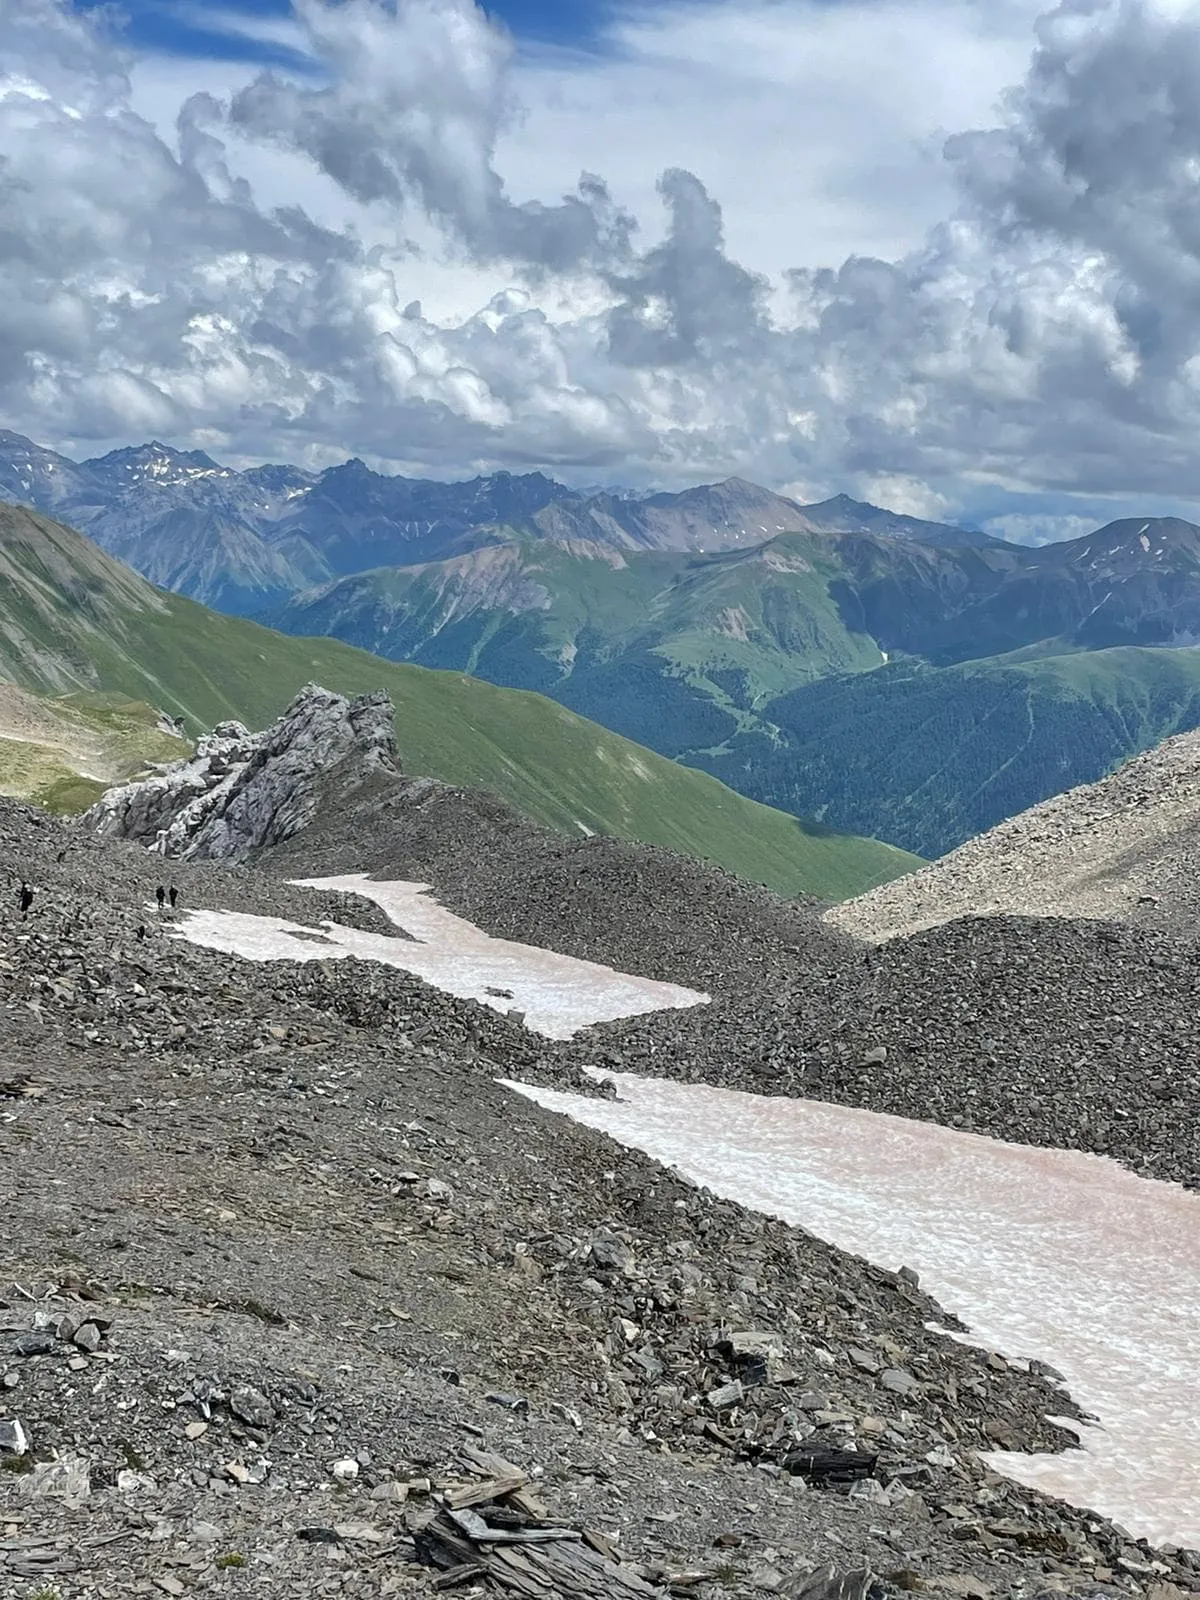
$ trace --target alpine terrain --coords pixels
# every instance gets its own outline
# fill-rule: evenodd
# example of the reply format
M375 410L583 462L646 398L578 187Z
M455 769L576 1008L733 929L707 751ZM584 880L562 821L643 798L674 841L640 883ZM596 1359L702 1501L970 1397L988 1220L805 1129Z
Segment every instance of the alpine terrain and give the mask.
M1200 457L1200 1L684 0L0 0L0 1600L1200 1600Z
M264 732L220 726L189 757L108 793L83 819L65 824L16 802L0 802L4 852L14 874L1 939L9 1287L0 1292L8 1340L0 1437L0 1582L82 1595L254 1585L263 1596L467 1593L551 1597L1012 1595L1181 1595L1200 1588L1200 1553L1141 1541L1100 1514L1021 1486L987 1452L1070 1451L1079 1406L1038 1360L945 1337L951 1318L907 1271L886 1270L737 1204L505 1086L597 1097L593 1066L805 1095L957 1122L1007 1138L1103 1150L1137 1168L1200 1183L1185 1028L1151 1080L1137 1064L1168 991L1174 1029L1195 969L1187 939L1125 925L990 917L892 941L875 954L808 908L652 845L552 833L489 796L408 771L385 696L344 697L312 685ZM518 1007L547 959L559 964L545 1001L590 973L620 982L626 1014L557 1042ZM1104 998L1138 1043L1117 1053L1097 1035L1098 949L1121 953ZM403 882L431 885L446 914L407 899L416 933L386 912ZM984 984L993 999L985 1064L973 1009ZM997 982L1021 988L1022 1004L996 1006ZM917 1017L938 1001L936 1050ZM1054 1056L1027 1054L1032 1037L1057 1039ZM23 1171L54 1171L52 1185L21 1182ZM468 975L488 960L505 983Z
M0 506L0 679L44 696L111 693L142 704L153 728L162 712L171 728L193 733L231 717L260 726L277 714L300 687L314 678L350 694L386 688L397 709L403 758L415 769L452 783L487 787L536 820L567 831L641 838L712 859L781 891L837 900L918 865L914 856L871 840L843 839L828 829L746 800L725 786L608 732L535 695L512 693L464 676L386 663L334 641L289 638L155 588L87 539L62 525L15 507ZM21 791L49 798L44 777L35 772ZM84 778L100 769L81 761L74 767ZM141 750L151 761L176 752ZM78 795L83 805L95 797L95 788Z
M1200 529L1178 518L1121 519L1078 539L1031 549L839 496L807 506L738 478L673 494L579 493L538 472L447 483L378 474L355 460L314 475L286 465L237 470L157 442L77 463L12 433L0 435L0 491L80 528L157 585L294 634L333 637L391 660L468 673L500 685L534 691L770 806L933 857L1049 795L1097 778L1168 735L1200 725Z

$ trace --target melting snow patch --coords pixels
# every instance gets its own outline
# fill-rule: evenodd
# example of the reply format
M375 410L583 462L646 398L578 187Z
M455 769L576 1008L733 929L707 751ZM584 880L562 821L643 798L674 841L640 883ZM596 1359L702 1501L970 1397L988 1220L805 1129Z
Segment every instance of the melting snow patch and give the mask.
M1074 1401L1101 1420L1096 1428L1077 1425L1083 1448L1053 1455L990 1454L989 1464L1020 1482L1108 1516L1155 1544L1200 1547L1200 1409L1200 1196L1171 1184L1141 1179L1107 1159L1073 1152L1017 1146L936 1126L843 1107L615 1075L619 1100L602 1101L516 1084L510 1087L671 1165L723 1196L785 1220L893 1271L905 1264L918 1272L923 1287L971 1328L971 1341L1014 1358L1040 1358L1063 1374Z
M406 971L459 998L476 1000L500 1012L522 1011L527 1027L552 1039L567 1039L587 1025L664 1009L685 1008L708 1001L707 994L631 975L532 946L495 939L441 907L420 883L374 881L354 875L308 881L301 886L346 891L374 901L408 938L363 931L324 921L318 930L273 917L228 912L192 911L178 926L177 935L199 945L252 960L312 961L357 957ZM503 997L488 991L505 990Z

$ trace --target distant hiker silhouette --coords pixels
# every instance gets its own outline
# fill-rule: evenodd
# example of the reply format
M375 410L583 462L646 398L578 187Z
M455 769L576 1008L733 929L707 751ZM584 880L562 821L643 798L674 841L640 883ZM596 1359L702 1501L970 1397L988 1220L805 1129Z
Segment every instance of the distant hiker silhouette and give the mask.
M18 896L18 903L23 921L26 917L34 899L34 890L22 881Z
M160 914L162 910L166 899L166 889L160 884L157 888L156 892L157 908Z
M176 906L178 895L178 889L172 884L169 889L168 893L170 906L173 910Z
M146 928L144 924L142 924L138 927L136 936L139 941L144 941L146 937Z

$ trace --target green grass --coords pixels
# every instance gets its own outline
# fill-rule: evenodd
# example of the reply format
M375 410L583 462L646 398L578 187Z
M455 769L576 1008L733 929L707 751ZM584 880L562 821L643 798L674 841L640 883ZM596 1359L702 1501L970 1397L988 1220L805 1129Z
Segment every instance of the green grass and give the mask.
M229 717L262 727L310 680L347 695L385 688L395 703L398 745L404 769L458 785L487 787L532 819L577 835L583 830L643 840L713 861L780 891L840 899L914 869L916 858L874 840L843 837L742 797L712 778L663 758L537 694L506 689L463 675L385 661L337 641L286 636L152 588L78 535L29 514L0 509L0 554L10 583L0 588L0 675L41 693L70 685L104 691L181 716L193 733ZM88 605L81 607L62 589L73 566L88 571ZM57 573L58 590L40 577L22 585L24 565ZM12 589L26 602L10 606Z

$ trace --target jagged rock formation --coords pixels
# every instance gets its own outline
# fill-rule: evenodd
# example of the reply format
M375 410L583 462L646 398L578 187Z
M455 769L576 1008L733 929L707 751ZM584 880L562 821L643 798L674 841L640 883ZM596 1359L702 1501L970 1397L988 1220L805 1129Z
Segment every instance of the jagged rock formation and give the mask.
M334 793L347 793L378 773L399 774L391 699L383 691L350 699L310 683L298 694L279 719L264 731L253 734L239 722L222 722L199 742L193 758L171 764L147 779L111 789L85 814L82 824L103 836L152 845L165 855L240 862L256 849L284 841L305 827Z
M917 873L830 909L825 920L844 931L875 942L913 933L965 916L1003 914L1113 919L1195 937L1200 919L1200 733L1189 732L1170 739L1098 782L1080 786L1005 821Z

